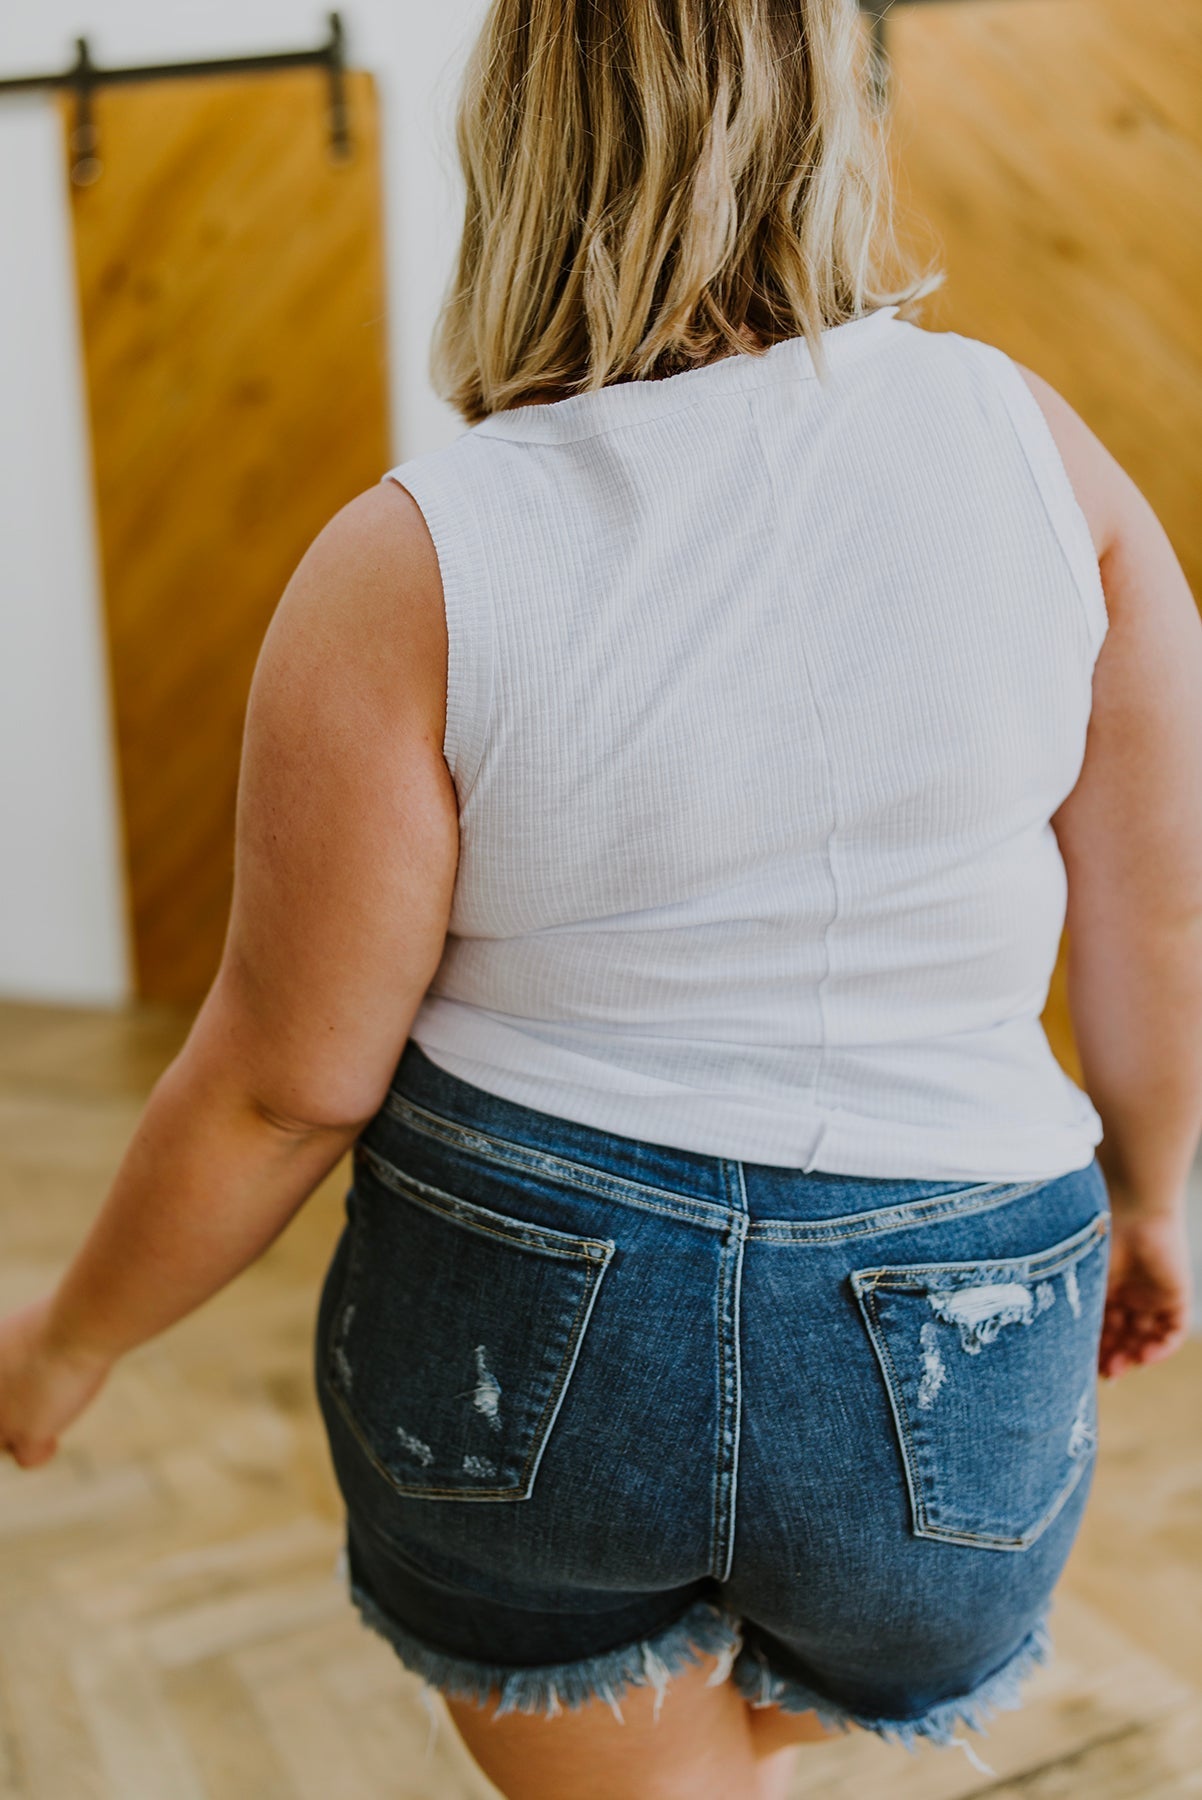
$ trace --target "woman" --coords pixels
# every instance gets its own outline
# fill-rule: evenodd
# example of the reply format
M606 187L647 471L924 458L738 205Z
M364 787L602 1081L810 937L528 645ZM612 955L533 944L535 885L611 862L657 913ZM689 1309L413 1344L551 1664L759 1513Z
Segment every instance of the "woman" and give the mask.
M0 1334L0 1436L22 1468L40 1466L122 1353L189 1313L257 1257L352 1145L346 1222L321 1291L314 1374L347 1517L346 1567L360 1612L440 1692L482 1769L510 1797L783 1795L800 1742L854 1725L897 1740L961 1744L1047 1651L1046 1610L1081 1517L1094 1461L1096 1378L1168 1356L1184 1340L1190 1303L1182 1197L1202 1118L1202 628L1179 565L1145 500L1062 398L995 348L904 317L938 278L891 277L885 164L854 11L844 0L494 1L469 69L459 117L467 226L437 345L439 383L469 426L451 446L407 461L334 517L303 558L266 635L247 712L232 912L221 967L182 1051L156 1085L94 1228L52 1293L9 1317ZM1070 999L1088 1096L1058 1068L1039 1023L1067 910Z

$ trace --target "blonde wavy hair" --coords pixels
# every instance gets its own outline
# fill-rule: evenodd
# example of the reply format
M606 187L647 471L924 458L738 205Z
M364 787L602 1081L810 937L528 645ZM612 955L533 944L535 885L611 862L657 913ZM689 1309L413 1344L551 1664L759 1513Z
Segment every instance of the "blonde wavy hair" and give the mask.
M465 68L454 127L466 191L465 221L456 264L434 335L429 366L434 387L471 424L515 404L668 375L733 352L761 355L774 341L804 335L824 379L821 332L892 303L904 311L943 283L942 270L913 270L896 243L883 105L872 82L871 49L855 0L494 0Z

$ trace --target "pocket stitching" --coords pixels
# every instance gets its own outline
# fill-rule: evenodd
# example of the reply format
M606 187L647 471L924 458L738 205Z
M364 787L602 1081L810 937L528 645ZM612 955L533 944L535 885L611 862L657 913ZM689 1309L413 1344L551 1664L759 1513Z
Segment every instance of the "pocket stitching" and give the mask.
M390 1091L384 1102L385 1110L404 1126L437 1142L441 1140L498 1166L530 1171L587 1193L593 1193L632 1207L686 1220L713 1229L722 1229L727 1212L724 1203L697 1198L667 1190L526 1145L457 1124Z
M1044 1279L1081 1260L1109 1230L1109 1214L1102 1211L1083 1228L1061 1244L1029 1256L936 1263L889 1266L852 1272L851 1279L857 1293L867 1294L882 1286L902 1291L920 1291L928 1284L923 1278L935 1275L953 1274L967 1270L1030 1270L1029 1280Z
M531 1450L524 1463L517 1483L506 1488L442 1489L404 1485L380 1458L366 1437L343 1392L332 1380L326 1383L347 1424L372 1465L396 1493L406 1498L470 1502L485 1501L519 1501L531 1498L534 1479L570 1378L574 1372L584 1334L609 1258L603 1262L592 1262L595 1274L589 1278L571 1326L557 1387L553 1390L536 1427ZM549 1419L546 1411L552 1400L557 1402Z
M334 1334L356 1275L361 1271L362 1205L355 1212L346 1268L332 1316L331 1340L324 1359L327 1389L364 1454L393 1491L406 1498L473 1502L520 1501L531 1497L535 1477L578 1358L600 1286L617 1246L613 1240L571 1239L586 1248L579 1250L528 1244L521 1239L464 1220L448 1208L430 1204L427 1209L465 1229L476 1229L501 1241L542 1254L587 1264L584 1288L569 1330L555 1383L535 1427L530 1448L515 1483L504 1488L442 1489L404 1485L382 1460L366 1436L339 1383L334 1366ZM425 1205L423 1197L399 1191L416 1204ZM524 1228L538 1234L550 1228L530 1226ZM555 1239L568 1234L550 1233Z
M551 1256L594 1262L608 1263L616 1247L614 1240L596 1240L558 1232L551 1228L509 1220L476 1203L423 1183L393 1165L368 1146L362 1144L356 1147L381 1181L400 1196L463 1227Z
M820 1221L761 1221L750 1226L748 1240L784 1244L831 1244L882 1233L916 1228L953 1218L968 1217L1015 1201L1050 1184L1043 1179L963 1188L947 1194L931 1196L868 1212ZM975 1204L963 1204L971 1199Z
M875 1353L885 1375L886 1396L897 1428L903 1470L910 1499L914 1535L934 1540L1007 1551L1023 1551L1036 1541L1064 1506L1096 1455L1096 1450L1078 1459L1069 1477L1044 1514L1026 1534L1010 1539L993 1534L957 1531L930 1523L900 1374L877 1314L877 1290L888 1285L901 1292L920 1291L930 1284L914 1280L886 1283L887 1275L936 1275L953 1271L1020 1267L1033 1269L1029 1279L1045 1279L1080 1261L1104 1238L1109 1227L1109 1215L1105 1211L1064 1242L1034 1256L940 1264L912 1265L900 1270L883 1269L851 1272L851 1280ZM1056 1259L1046 1266L1041 1262L1044 1256Z
M601 1282L610 1260L608 1256L597 1267L596 1278L587 1281L568 1337L568 1347L562 1360L557 1382L544 1407L521 1476L522 1498L529 1497L537 1471L577 1361L585 1332Z
M908 1416L901 1409L901 1382L890 1346L879 1331L875 1311L875 1290L862 1291L856 1288L857 1296L878 1361L889 1366L885 1378L886 1395L898 1432L903 1470L910 1499L915 1532L924 1536L927 1522L927 1513L917 1469L917 1459L912 1440Z
M1092 1460L1092 1455L1078 1459L1066 1484L1030 1532L1019 1538L1008 1539L984 1533L965 1533L925 1523L922 1531L916 1534L941 1541L1008 1551L1021 1551L1030 1547L1043 1533L1066 1503Z
M861 1295L871 1338L879 1360L888 1363L890 1374L886 1379L887 1397L900 1437L903 1469L910 1498L915 1536L964 1545L1014 1551L1024 1550L1036 1541L1066 1503L1094 1456L1094 1452L1078 1459L1066 1484L1054 1499L1046 1512L1027 1533L1020 1537L1006 1538L984 1532L969 1533L931 1523L917 1464L917 1454L902 1396L901 1381L893 1356L875 1314L875 1290L867 1290ZM867 1309L870 1304L873 1308L872 1316L868 1318Z

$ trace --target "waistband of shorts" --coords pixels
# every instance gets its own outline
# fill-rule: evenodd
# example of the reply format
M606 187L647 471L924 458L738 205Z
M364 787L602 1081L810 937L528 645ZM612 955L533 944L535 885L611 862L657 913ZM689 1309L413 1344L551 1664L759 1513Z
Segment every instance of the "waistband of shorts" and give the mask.
M814 1209L808 1217L750 1219L745 1165L734 1160L629 1138L541 1111L491 1093L441 1068L410 1038L400 1060L384 1104L388 1112L406 1127L513 1171L555 1179L603 1198L720 1230L741 1214L747 1235L780 1243L822 1243L991 1208L1048 1186L1052 1177L994 1180L865 1176L814 1170L768 1171L771 1180L787 1179L794 1193L813 1194Z

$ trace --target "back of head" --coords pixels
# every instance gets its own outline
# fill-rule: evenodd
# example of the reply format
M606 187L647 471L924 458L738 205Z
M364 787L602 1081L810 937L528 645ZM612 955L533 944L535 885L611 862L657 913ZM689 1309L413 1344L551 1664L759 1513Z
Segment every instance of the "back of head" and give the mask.
M455 128L466 188L465 231L434 342L431 371L437 390L471 423L525 400L591 391L623 380L655 379L748 347L804 335L824 373L820 333L887 304L911 305L942 282L942 274L908 267L895 243L884 119L871 80L868 38L854 0L494 0L467 66Z

